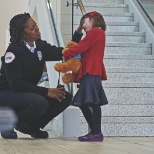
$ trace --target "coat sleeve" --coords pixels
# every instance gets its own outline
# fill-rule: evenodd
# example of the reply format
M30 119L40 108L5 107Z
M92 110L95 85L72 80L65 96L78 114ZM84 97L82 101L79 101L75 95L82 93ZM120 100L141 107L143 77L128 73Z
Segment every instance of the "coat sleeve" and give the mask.
M4 70L7 80L9 86L13 91L28 92L36 93L44 96L47 96L48 90L48 89L44 87L40 87L32 83L28 82L23 79L22 68L22 58L19 52L14 52L16 51L11 50L11 53L13 53L15 57L10 63L7 63L5 57L2 60L3 65L4 63Z
M47 41L43 41L41 42L43 45L43 49L45 53L45 61L55 61L62 60L62 55L63 57L62 52L62 50L65 48L61 47L57 47L46 42ZM75 31L74 36L73 34L72 41L78 43L79 43L79 42L81 39L83 34L79 34L79 33Z
M37 42L40 47L41 47L43 52L44 52L45 57L45 61L55 61L62 60L62 53L63 47L57 47L54 45L52 45L48 43L45 41L39 40L41 41Z
M90 31L89 31L87 35L86 34L85 38L80 41L78 45L70 49L65 51L64 55L64 59L66 60L75 56L79 54L81 54L88 51L94 43L94 40L98 39L97 38L97 32L96 34L94 30Z
M72 39L73 42L79 43L79 42L81 39L83 35L84 34L80 34L76 31L75 31L73 36Z

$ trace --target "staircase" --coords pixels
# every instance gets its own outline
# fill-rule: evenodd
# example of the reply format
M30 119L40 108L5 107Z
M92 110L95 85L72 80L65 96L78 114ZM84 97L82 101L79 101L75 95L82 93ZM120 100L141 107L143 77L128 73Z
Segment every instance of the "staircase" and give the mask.
M103 15L105 20L107 24L107 29L106 33L107 37L107 41L105 53L105 65L107 70L108 80L102 83L109 101L108 105L102 107L102 131L105 136L154 136L154 56L151 55L152 49L152 45L145 42L145 32L139 32L139 23L135 22L133 13L129 12L129 6L124 4L124 0L83 0L84 5L87 12L95 10L99 12ZM81 113L80 122L80 134L86 134L88 130L87 124L82 114ZM74 29L78 26L81 16L82 16L80 10L74 7Z

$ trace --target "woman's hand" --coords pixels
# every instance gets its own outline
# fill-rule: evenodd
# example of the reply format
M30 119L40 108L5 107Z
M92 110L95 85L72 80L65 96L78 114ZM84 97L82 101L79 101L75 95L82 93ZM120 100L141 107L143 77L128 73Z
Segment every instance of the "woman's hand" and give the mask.
M49 88L48 91L48 97L54 98L61 102L64 98L65 100L65 94L66 96L65 89L64 87L59 87L61 88Z

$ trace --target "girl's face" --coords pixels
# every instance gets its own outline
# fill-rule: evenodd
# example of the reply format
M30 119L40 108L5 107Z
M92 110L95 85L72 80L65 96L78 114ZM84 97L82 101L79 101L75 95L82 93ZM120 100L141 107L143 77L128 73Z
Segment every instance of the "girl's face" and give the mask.
M35 21L31 18L30 17L25 25L24 32L24 38L26 42L32 42L36 41L36 40L41 38L40 32L38 27Z
M84 30L86 33L93 28L93 26L92 19L91 21L88 17L84 19L83 18L82 25L82 26Z

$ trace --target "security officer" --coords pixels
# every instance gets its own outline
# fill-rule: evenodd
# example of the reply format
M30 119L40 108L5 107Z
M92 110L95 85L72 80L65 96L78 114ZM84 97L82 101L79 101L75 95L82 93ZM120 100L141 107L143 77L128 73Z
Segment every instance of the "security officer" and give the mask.
M37 138L48 138L48 132L40 130L40 128L44 128L51 120L62 112L70 105L71 99L71 95L65 91L64 87L56 88L49 88L41 87L37 86L38 83L42 75L45 61L55 61L62 60L62 52L63 48L61 47L52 46L45 41L41 40L41 37L39 29L35 21L31 17L29 13L25 13L23 14L19 14L13 17L10 22L10 44L7 49L5 55L1 58L2 62L0 80L0 106L7 106L11 108L15 111L17 115L19 120L17 124L15 129L23 133L28 134L32 137ZM8 139L17 139L17 133L13 130L4 130L0 132L2 137ZM74 34L72 40L78 43L82 36L82 29L80 25L78 29Z

